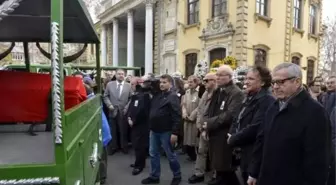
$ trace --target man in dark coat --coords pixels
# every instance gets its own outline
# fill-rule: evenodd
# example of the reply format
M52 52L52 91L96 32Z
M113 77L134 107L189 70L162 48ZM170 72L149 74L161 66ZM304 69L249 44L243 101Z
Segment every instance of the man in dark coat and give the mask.
M244 98L243 92L233 83L232 78L233 73L232 68L226 65L222 65L218 70L216 75L218 88L213 95L203 122L203 128L207 131L209 138L209 155L212 169L216 171L216 179L211 180L208 184L221 184L225 183L229 184L233 184L235 182L232 182L235 177L234 169L232 167L232 149L226 142L228 133L234 116L237 114Z
M273 78L273 88L277 101L269 107L266 113L265 120L260 127L260 131L257 137L253 159L250 166L248 184L251 185L259 184L257 185L321 185L325 184L327 179L330 156L331 139L330 136L330 120L325 110L317 101L313 100L307 91L303 90L302 85L302 76L301 67L292 63L282 63L275 67L272 74Z
M131 133L132 141L132 145L134 149L135 153L135 161L132 167L134 168L132 172L133 175L138 175L144 169L146 160L149 142L149 130L148 119L150 107L150 96L149 92L143 92L143 89L141 87L141 79L136 77L131 80L132 88L134 92L131 98L130 102L128 106L127 117L128 123L130 126L132 131Z
M274 103L275 99L269 90L271 83L272 78L271 73L266 67L259 66L255 66L248 71L245 80L244 85L246 86L245 91L247 95L240 110L240 112L233 123L230 129L230 133L229 137L228 142L232 147L239 147L234 150L237 151L237 158L240 157L240 168L244 182L246 183L248 178L248 167L251 160L254 145L260 124L264 121L265 113L269 106Z

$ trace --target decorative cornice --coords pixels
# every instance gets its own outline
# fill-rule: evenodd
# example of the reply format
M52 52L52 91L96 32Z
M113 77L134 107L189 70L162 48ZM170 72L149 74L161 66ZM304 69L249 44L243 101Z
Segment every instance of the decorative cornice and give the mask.
M18 179L4 180L0 180L0 185L15 185L13 184L22 185L35 185L52 184L60 184L60 180L59 177L43 177L45 178L40 178L22 179Z
M131 9L127 11L127 16L129 17L133 17L135 12L135 10Z
M18 4L23 0L8 0L4 2L0 5L0 21L9 14L13 12L15 8L16 8L20 5Z
M144 3L147 5L152 5L157 1L155 0L144 0Z

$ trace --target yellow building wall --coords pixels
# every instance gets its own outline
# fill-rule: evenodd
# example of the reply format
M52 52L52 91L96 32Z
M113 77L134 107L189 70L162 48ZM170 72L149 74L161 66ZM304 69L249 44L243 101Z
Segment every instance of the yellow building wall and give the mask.
M245 43L247 50L247 65L254 65L254 46L261 45L267 46L269 49L267 59L267 65L271 70L277 65L285 61L285 42L286 20L286 14L287 0L270 0L269 16L272 20L270 26L266 21L259 19L256 21L255 15L256 11L256 0L250 0L245 2L248 4L247 43ZM179 25L177 31L177 41L178 45L177 62L177 68L183 75L185 72L185 55L189 53L198 53L198 61L205 59L206 54L204 52L204 42L199 38L202 34L202 30L206 28L208 20L211 18L212 9L212 0L200 0L199 20L200 24L187 25L187 0L182 1L178 1L178 7L177 20ZM316 59L315 66L315 75L317 70L319 46L318 41L312 38L308 38L309 26L309 1L303 0L304 4L303 13L302 17L304 34L302 38L299 33L295 32L291 33L291 41L290 54L299 53L302 55L301 62L301 66L303 67L303 81L306 82L306 71L304 68L307 67L307 57L312 57ZM229 22L233 24L233 29L237 28L236 22L238 18L237 13L237 1L227 1L228 5ZM236 39L233 35L232 42L231 55L235 56L236 52ZM227 38L219 38L207 43L218 43ZM316 25L319 31L320 25ZM320 15L319 11L317 14ZM292 22L293 17L291 17Z
M303 1L304 3L302 22L302 30L304 31L303 36L299 33L294 30L292 30L291 44L291 52L292 54L297 53L301 54L302 56L300 63L303 68L307 68L307 64L308 58L314 58L315 60L315 67L314 76L316 76L319 59L319 47L318 40L313 38L309 38L309 11L310 6L309 1ZM307 82L307 69L303 70L302 69L303 75L303 82ZM317 21L317 34L319 34L320 22L320 21ZM322 10L318 9L318 20L320 15L319 11L321 11Z
M266 45L271 49L268 51L267 62L267 66L271 69L275 67L278 64L284 61L285 30L286 4L286 0L272 0L271 3L272 8L271 8L269 13L270 15L269 17L273 19L270 25L264 20L260 20L255 21L256 5L256 0L253 1L249 1L248 24L248 37L247 41L248 53L247 61L248 65L254 65L254 53L253 46L258 45Z

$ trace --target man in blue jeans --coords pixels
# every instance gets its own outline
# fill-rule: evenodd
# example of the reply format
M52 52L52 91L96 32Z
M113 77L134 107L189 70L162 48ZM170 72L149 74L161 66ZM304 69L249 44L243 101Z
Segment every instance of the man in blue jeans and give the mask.
M177 137L179 129L179 125L181 121L181 108L177 94L171 91L170 90L172 86L173 80L171 76L167 75L162 75L160 78L160 90L162 91L157 94L153 95L150 111L149 117L150 133L150 147L149 151L151 159L151 172L149 177L142 180L142 184L156 184L160 183L160 151L161 145L165 152L174 176L171 185L179 185L181 181L181 177L180 166L176 155L173 150L173 146L177 141Z

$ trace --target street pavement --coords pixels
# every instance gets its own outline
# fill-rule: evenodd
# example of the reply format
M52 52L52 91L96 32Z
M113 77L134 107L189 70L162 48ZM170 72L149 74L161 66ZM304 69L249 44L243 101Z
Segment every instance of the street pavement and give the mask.
M132 169L129 165L134 162L134 154L130 153L126 155L122 153L117 153L112 156L109 156L108 161L108 178L105 185L141 185L141 180L149 176L150 164L149 158L148 157L146 167L142 173L134 177L131 173ZM179 160L181 165L182 177L182 183L179 185L188 185L188 179L191 175L193 171L194 163L187 160L186 155L180 155ZM172 174L170 170L168 161L165 157L161 157L161 172L160 185L169 185L172 178ZM205 183L200 183L202 185Z

